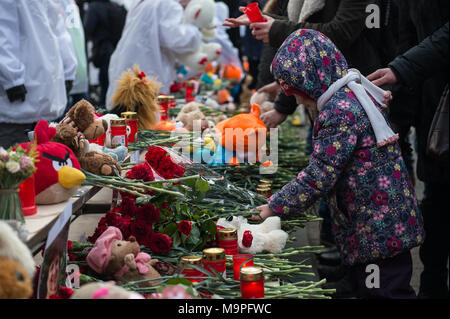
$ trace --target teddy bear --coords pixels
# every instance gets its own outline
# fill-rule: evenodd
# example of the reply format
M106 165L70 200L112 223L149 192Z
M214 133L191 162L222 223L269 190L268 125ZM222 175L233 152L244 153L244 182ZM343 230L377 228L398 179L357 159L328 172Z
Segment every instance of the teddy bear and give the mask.
M107 122L100 119L95 119L95 107L86 100L83 99L78 102L71 108L69 110L64 118L56 127L56 133L52 140L54 142L60 143L69 146L72 150L77 158L80 158L83 154L83 149L85 145L83 140L93 140L99 137L105 133L107 129Z
M184 14L184 24L191 24L199 28L201 30L207 30L207 33L201 33L207 35L207 39L216 38L214 20L216 13L216 6L214 0L191 0L186 7ZM176 54L176 59L188 69L196 73L200 72L206 67L208 63L217 60L222 53L222 48L220 44L216 43L202 43L198 50L189 54Z
M162 276L157 272L153 266L158 263L158 259L152 259L150 255L145 253L140 252L140 246L135 237L131 235L127 241L123 240L122 232L116 227L110 226L104 232L96 241L94 246L90 251L86 259L89 266L96 272L104 275L109 278L113 278L119 283L154 279ZM160 283L159 279L158 280L146 281L137 284L141 287L148 287Z
M250 100L250 104L255 104L260 105L261 109L261 114L263 114L270 111L274 109L274 103L270 101L269 100L269 95L265 92L256 92L251 96Z
M31 280L21 265L17 262L13 260L8 259L4 257L0 257L0 266L1 270L0 275L0 299L29 299L32 295L33 291L32 284Z
M22 224L13 225L8 221L0 221L0 299L11 298L11 299L24 298L30 298L33 292L32 283L35 273L35 263L32 255L28 248L19 236L24 233Z
M135 292L126 290L120 286L116 286L114 282L110 281L111 282L98 282L90 283L86 284L75 290L70 299L145 299L143 296Z
M52 142L60 143L69 147L73 152L84 170L88 171L94 174L107 176L114 175L114 166L120 170L120 167L116 160L110 155L103 153L99 153L89 150L90 146L89 140L94 140L107 132L108 128L108 123L105 119L99 118L96 119L95 112L95 108L87 101L83 99L75 104L69 111L65 117L56 127L56 133L52 139Z
M202 129L207 127L208 125L206 118L204 114L200 109L201 104L196 102L190 102L183 107L176 117L176 121L179 121L183 123L185 128L189 131L193 131L194 129L195 121L202 121L200 126Z
M273 216L268 218L263 222L259 224L249 224L246 218L239 216L238 217L234 216L231 220L225 218L221 218L217 221L217 225L227 228L237 228L239 249L241 253L257 254L266 251L273 253L281 253L286 244L289 235L281 229L281 221L279 217ZM244 240L245 234L252 237L251 244ZM248 231L251 233L246 233Z
M116 176L115 168L117 170L119 176L121 172L121 167L114 158L110 155L105 153L101 153L93 151L88 151L84 156L80 158L81 167L87 171L97 175L108 176Z

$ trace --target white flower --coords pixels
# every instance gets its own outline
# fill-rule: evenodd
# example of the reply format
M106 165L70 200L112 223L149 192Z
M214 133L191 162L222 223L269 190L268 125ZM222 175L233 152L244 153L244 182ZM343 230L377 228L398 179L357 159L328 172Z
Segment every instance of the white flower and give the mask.
M2 147L0 147L0 160L5 161L7 161L9 157L8 154L8 152Z
M6 163L6 167L9 172L13 174L18 172L20 169L20 164L17 162L13 161L9 161Z

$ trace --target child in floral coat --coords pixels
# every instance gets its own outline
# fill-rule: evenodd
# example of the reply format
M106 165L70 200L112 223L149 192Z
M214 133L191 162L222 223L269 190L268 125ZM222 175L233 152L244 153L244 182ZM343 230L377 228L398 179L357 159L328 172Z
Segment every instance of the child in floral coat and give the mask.
M375 86L354 69L349 70L345 59L333 43L321 33L311 30L298 30L287 39L277 53L272 65L272 71L286 95L295 95L299 103L318 111L314 128L313 149L309 164L298 176L269 199L268 205L258 207L260 219L275 215L286 218L306 210L324 195L329 198L335 238L345 264L352 266L352 274L360 297L414 298L415 294L410 285L412 266L410 249L421 244L424 236L422 219L414 192L395 136L381 112L390 98L388 93ZM365 272L368 264L375 264L379 267L380 287L371 289L366 284L366 278L371 274Z

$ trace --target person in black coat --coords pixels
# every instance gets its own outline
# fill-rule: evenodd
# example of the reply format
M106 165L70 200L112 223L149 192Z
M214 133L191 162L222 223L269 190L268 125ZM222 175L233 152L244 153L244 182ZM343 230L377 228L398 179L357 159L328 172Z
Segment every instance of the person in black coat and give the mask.
M428 298L448 298L448 247L448 235L449 225L448 221L449 207L448 197L449 191L449 164L437 160L427 155L427 140L433 118L441 98L443 90L448 84L449 23L447 17L447 23L417 45L390 63L388 68L378 70L368 77L375 84L380 86L399 84L414 89L422 89L422 102L418 111L420 120L417 124L418 152L417 174L419 179L425 182L425 192L421 206L426 234L425 240L420 249L420 257L424 266L421 278L419 297ZM424 12L428 13L430 18L429 22L436 23L439 19L439 12L428 9L422 8L421 16L427 16ZM419 25L418 31L424 31L429 26L424 23ZM437 8L441 12L449 13L445 5ZM429 7L431 3L424 0L423 4Z
M108 0L96 0L90 2L87 10L85 13L84 23L85 33L88 40L92 40L93 44L92 56L90 58L95 67L99 68L99 80L101 92L100 93L99 106L106 106L106 96L109 83L108 76L108 70L110 58L114 51L121 36L125 21L126 15L126 8Z

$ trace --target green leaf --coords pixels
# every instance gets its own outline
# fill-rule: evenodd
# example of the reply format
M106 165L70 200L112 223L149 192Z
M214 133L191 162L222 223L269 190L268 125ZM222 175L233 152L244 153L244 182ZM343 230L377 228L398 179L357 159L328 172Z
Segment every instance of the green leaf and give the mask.
M217 226L215 222L211 220L208 221L203 223L201 227L202 231L203 231L210 235L214 235L216 234Z
M168 225L161 231L161 232L168 235L168 236L172 236L176 231L177 229L177 225L176 223L172 223Z
M181 241L180 234L177 232L175 232L172 237L173 243L172 243L174 247L178 247L181 243Z
M204 193L210 190L210 186L209 185L206 181L202 179L198 179L195 185L197 190Z

